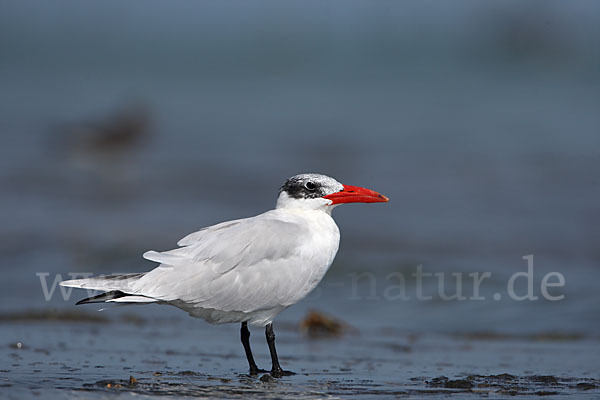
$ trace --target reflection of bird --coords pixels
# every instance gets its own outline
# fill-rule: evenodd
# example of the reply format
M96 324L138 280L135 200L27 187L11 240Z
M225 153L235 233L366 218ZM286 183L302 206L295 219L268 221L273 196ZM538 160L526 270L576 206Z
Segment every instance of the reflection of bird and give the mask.
M99 290L107 293L82 300L77 304L99 302L132 303L156 303L173 305L212 323L241 322L241 338L252 375L262 371L255 364L250 347L247 323L266 327L266 336L272 360L271 374L276 377L292 374L281 369L276 352L272 322L276 315L304 297L317 286L330 266L337 252L339 243L339 231L330 214L335 206L344 203L360 202L367 203L389 201L386 197L371 190L353 186L346 186L327 176L315 174L301 174L288 179L281 188L275 209L254 217L221 223L190 234L178 242L179 248L161 253L150 251L144 254L144 258L161 263L158 267L147 273L106 276L61 282L62 286Z

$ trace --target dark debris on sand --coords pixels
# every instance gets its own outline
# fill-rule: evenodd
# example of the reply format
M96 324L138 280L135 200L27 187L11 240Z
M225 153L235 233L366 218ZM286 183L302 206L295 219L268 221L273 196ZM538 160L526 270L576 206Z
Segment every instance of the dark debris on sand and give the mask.
M294 385L293 381L277 379L268 374L256 378L241 374L237 379L218 377L186 370L178 372L154 374L137 379L132 376L127 380L102 380L92 384L84 384L82 390L89 391L126 391L146 395L161 395L251 398L297 396L303 397L309 392L315 398L354 396L363 396L374 397L382 395L391 396L455 396L459 398L466 396L545 396L566 395L584 392L590 394L600 388L598 381L594 379L578 378L568 378L542 375L518 376L509 374L489 375L474 375L453 379L443 376L431 378L422 377L412 378L405 384L399 383L396 387L383 388L368 380L336 380L317 381L310 380L299 386Z
M353 333L357 331L348 324L336 318L315 310L311 310L302 320L300 323L300 330L310 338L315 338L338 337L348 333Z
M425 384L430 387L452 389L479 393L486 392L513 396L522 395L530 395L543 396L564 394L572 390L591 390L599 388L598 383L595 379L567 378L563 378L546 375L517 376L505 373L496 375L471 375L461 379L452 380L445 376L436 377L430 380L425 380Z
M101 315L78 311L39 310L29 310L25 311L10 313L0 313L0 322L38 322L42 321L55 322L68 322L101 323L105 323L109 322L108 318Z

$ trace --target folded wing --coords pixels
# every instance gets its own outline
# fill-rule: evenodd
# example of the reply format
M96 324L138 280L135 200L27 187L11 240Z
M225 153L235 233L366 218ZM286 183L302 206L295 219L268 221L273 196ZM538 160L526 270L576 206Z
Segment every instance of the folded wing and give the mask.
M133 284L132 293L165 301L182 301L197 307L230 311L250 312L291 304L297 300L290 298L292 292L295 298L303 294L298 291L309 278L310 269L303 269L301 264L306 255L304 245L310 242L310 232L304 225L288 219L283 220L275 210L255 217L223 223L209 227L189 235L180 241L181 248L159 253L152 251L143 255L146 259L162 263Z

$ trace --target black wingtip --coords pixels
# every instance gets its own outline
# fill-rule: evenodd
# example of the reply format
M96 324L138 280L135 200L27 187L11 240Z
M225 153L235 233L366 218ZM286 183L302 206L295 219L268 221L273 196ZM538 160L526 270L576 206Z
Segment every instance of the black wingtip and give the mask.
M117 290L117 291L106 292L99 295L83 299L77 302L76 305L105 302L109 300L115 299L127 296L127 294L123 292Z

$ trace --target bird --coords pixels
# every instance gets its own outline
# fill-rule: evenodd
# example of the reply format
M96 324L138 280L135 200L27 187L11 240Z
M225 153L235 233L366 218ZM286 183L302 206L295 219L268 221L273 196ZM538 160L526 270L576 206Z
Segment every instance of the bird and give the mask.
M275 346L274 319L279 313L304 298L318 285L333 262L339 248L340 232L331 215L333 209L340 204L389 202L387 197L372 190L356 186L344 185L329 176L313 173L303 173L288 178L280 188L275 208L253 217L224 222L204 228L186 236L177 243L178 247L165 252L149 251L142 256L161 265L145 273L107 275L89 278L61 281L61 286L100 291L104 293L78 301L76 305L102 302L122 304L158 303L177 307L212 324L241 323L240 336L248 363L250 376L265 372L276 378L295 374L281 368ZM271 371L258 368L250 348L248 324L265 328L265 335L271 357Z

